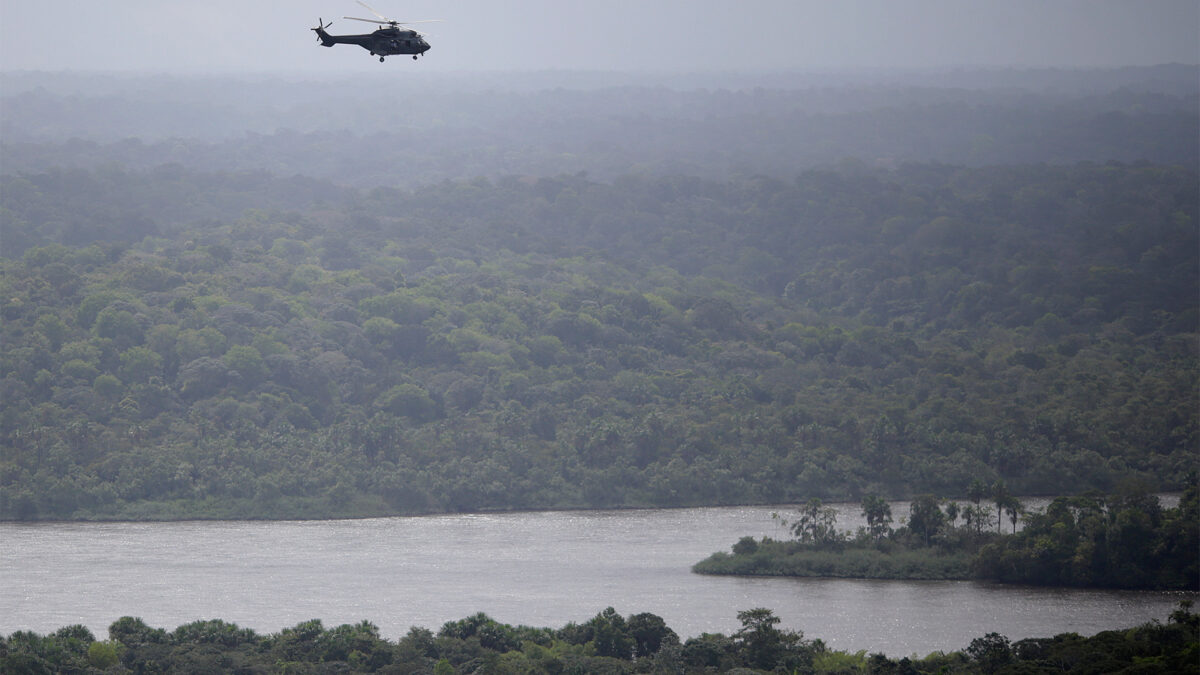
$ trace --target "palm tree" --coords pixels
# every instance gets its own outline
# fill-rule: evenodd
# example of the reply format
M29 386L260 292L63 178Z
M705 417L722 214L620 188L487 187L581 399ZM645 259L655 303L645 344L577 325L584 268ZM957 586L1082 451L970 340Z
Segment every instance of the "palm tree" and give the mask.
M1003 511L1005 506L1012 497L1008 492L1006 485L1003 480L998 480L993 484L991 489L993 501L997 507L998 532L1000 531L1003 519Z
M976 517L981 500L987 495L987 487L978 477L972 480L967 490L968 499L975 505ZM979 533L982 527L982 522L980 518L974 517L976 534Z
M960 509L958 503L954 501L949 501L945 508L945 513L951 527L955 527L957 518L960 513Z
M1004 505L1004 510L1008 515L1012 524L1014 535L1016 529L1016 525L1020 516L1023 512L1023 506L1019 500L1012 496L1008 496Z
M890 533L892 520L890 505L887 501L876 495L870 494L861 499L862 515L867 519L868 531L873 538L878 539L885 537Z

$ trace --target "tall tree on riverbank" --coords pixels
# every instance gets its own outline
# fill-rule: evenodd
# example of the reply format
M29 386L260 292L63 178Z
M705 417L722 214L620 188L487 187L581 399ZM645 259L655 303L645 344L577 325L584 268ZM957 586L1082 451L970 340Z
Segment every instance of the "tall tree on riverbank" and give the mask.
M842 536L836 527L837 511L832 507L826 507L819 498L812 498L798 510L798 516L794 522L783 521L798 540L805 543L826 544L839 540Z
M967 489L967 497L971 502L973 508L969 509L966 516L969 525L973 523L976 534L980 533L983 527L985 518L982 516L986 515L982 509L981 502L988 494L988 489L982 480L977 477L973 478Z
M867 519L867 532L873 539L883 539L891 534L892 513L889 502L874 494L869 494L863 498L861 503L862 515Z
M1022 503L1014 496L1009 496L1004 503L1004 509L1011 522L1014 535L1016 532L1016 527L1019 519L1024 512Z
M1009 492L1007 486L1004 481L1000 480L995 482L991 488L991 498L997 509L997 527L999 532L1002 526L1003 518L1003 511L1010 503L1013 498Z
M930 493L919 496L911 502L908 526L911 531L921 537L925 546L929 546L932 538L941 528L945 521L945 516L940 507L938 498Z

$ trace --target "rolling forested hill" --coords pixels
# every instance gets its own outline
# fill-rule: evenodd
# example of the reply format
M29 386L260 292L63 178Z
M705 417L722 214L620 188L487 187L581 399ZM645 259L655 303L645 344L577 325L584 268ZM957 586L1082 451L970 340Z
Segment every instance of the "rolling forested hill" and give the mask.
M1122 91L1106 98L1168 101L1121 112L1132 136L1096 132L1127 149L1097 146L1064 164L1045 156L1028 163L941 163L914 150L821 166L781 163L744 145L743 172L705 140L672 155L660 145L605 146L574 164L544 135L504 137L498 127L479 127L482 169L431 181L386 179L414 167L386 151L364 179L361 147L402 148L396 137L277 130L224 167L209 165L234 139L61 140L6 128L5 171L0 177L0 518L332 516L505 508L713 504L962 491L975 477L1025 494L1105 490L1133 478L1163 489L1180 487L1197 448L1197 192L1195 118L1181 122L1195 95ZM825 113L852 136L877 125L886 108ZM745 112L737 129L807 147L807 137L753 125L768 104ZM966 111L957 120L1020 137L1022 127ZM625 138L669 136L662 120L632 126ZM1068 118L1084 109L1077 97L1057 111ZM584 173L609 152L611 172ZM540 100L572 99L571 91L547 90ZM685 95L660 92L660 111ZM786 89L758 96L797 98ZM1004 113L1028 122L1029 109Z

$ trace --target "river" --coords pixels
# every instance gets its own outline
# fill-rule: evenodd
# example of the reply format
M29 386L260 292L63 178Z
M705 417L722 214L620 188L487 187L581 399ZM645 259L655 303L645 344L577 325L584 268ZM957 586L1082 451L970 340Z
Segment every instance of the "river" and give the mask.
M112 621L127 614L168 630L193 620L219 618L266 634L317 617L327 626L370 620L392 641L418 625L437 631L443 623L482 611L504 623L557 627L587 620L610 605L622 614L657 613L684 638L706 632L732 633L740 627L736 612L755 607L771 607L786 626L838 649L880 651L896 657L963 648L973 639L994 630L1014 640L1070 631L1087 634L1167 617L1179 600L1195 594L1030 588L970 582L913 582L699 576L690 572L691 564L747 535L781 537L783 532L770 515L787 507L731 507L686 509L509 513L329 521L242 521L208 522L0 524L0 635L26 629L46 634L66 625L83 624L103 639ZM857 505L838 505L842 527L857 526Z

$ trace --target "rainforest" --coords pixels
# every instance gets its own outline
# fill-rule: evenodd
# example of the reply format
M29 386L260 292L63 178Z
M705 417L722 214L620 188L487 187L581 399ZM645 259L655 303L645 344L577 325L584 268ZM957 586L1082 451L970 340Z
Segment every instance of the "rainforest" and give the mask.
M366 110L343 110L325 125L360 124L362 133L330 134L300 101L300 85L270 87L270 101L294 127L249 132L235 141L226 126L259 129L257 88L244 82L172 81L62 79L56 86L8 75L0 202L3 230L0 272L0 518L12 520L342 517L493 510L776 503L960 493L971 481L1005 482L1014 495L1114 492L1131 481L1155 490L1183 490L1197 445L1197 194L1194 68L1024 74L1024 91L994 73L994 88L926 90L915 84L822 86L765 80L752 91L595 84L494 94L491 106L425 120L420 143ZM142 101L146 90L166 113L137 138L121 137L120 101ZM421 106L483 96L458 85L429 91ZM442 174L438 159L452 156L470 173ZM380 149L381 161L361 162L368 146ZM90 119L70 113L93 104ZM823 154L836 141L846 155Z

